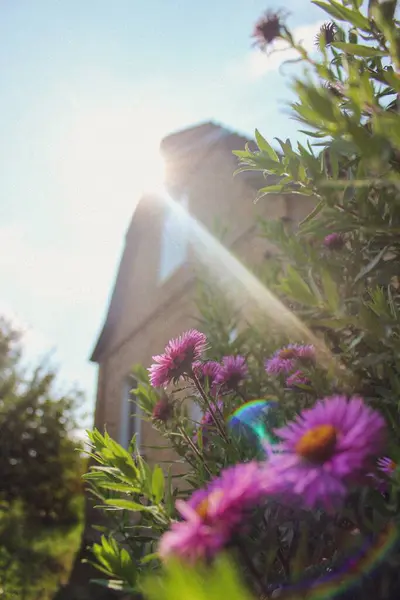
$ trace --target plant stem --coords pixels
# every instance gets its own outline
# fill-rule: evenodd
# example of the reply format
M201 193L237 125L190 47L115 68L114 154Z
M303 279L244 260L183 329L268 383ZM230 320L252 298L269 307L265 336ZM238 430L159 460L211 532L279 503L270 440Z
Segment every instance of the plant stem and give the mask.
M229 443L229 439L227 438L226 434L213 409L210 402L199 381L194 372L192 371L190 375L194 383L197 390L210 413L216 427L227 444Z
M201 461L205 469L211 478L212 474L207 465L204 459L204 457L200 452L196 446L187 434L183 429L183 428L179 426L178 429L195 454Z

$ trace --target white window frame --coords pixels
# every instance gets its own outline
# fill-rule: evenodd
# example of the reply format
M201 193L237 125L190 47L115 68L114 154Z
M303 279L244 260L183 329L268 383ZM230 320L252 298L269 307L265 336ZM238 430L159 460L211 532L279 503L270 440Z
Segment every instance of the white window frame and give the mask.
M135 380L130 376L127 376L124 381L122 393L122 398L121 415L119 433L119 442L124 449L128 449L132 437L136 434L136 443L137 449L140 453L141 441L141 432L142 410L135 400L131 393L132 388L134 388L136 384Z
M163 226L160 244L160 256L158 273L159 283L163 283L173 275L186 261L188 257L188 226L185 218L180 219L179 215L170 207L166 204L164 208L164 215ZM188 211L189 203L189 197L187 193L183 193L178 200L172 200L181 204L183 211Z

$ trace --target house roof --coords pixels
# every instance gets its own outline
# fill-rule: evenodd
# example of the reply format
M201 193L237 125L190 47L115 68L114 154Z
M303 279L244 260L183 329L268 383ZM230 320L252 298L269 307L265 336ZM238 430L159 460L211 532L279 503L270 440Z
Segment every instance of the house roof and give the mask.
M210 121L173 133L164 138L160 145L161 153L173 160L176 156L194 151L200 151L204 159L212 147L223 144L229 156L233 150L242 148L247 143L255 142L218 124ZM125 245L112 292L105 321L90 358L91 362L98 362L110 338L122 306L123 281L127 273L131 272L131 262L133 257L129 256L127 241ZM260 174L252 172L243 173L247 175L248 183L258 189L263 185L260 181ZM134 226L134 213L126 237ZM198 168L198 161L195 168Z

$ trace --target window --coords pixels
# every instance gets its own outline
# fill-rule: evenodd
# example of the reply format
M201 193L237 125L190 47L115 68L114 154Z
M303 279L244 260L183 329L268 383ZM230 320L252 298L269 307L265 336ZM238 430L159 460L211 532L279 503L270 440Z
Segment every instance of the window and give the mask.
M129 447L129 444L134 434L136 434L136 441L138 450L140 451L141 433L141 410L130 390L136 386L135 378L128 376L123 384L120 429L119 443L126 449Z
M203 412L201 408L198 403L197 403L193 401L191 403L190 412L190 416L193 421L197 423L201 422L203 416Z
M229 336L229 343L231 344L235 341L238 336L238 332L239 333L237 328L234 328L230 331Z
M159 270L159 281L162 282L172 275L185 261L187 257L187 245L188 241L187 230L188 229L185 215L175 210L167 205L165 207L163 229L161 239L161 252ZM188 208L188 194L183 194L178 202L186 212Z

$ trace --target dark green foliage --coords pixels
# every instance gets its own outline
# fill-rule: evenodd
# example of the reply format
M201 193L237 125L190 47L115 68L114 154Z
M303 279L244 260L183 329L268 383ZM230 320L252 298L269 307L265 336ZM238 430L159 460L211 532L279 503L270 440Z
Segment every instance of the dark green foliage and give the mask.
M0 372L1 389L0 402L0 434L2 442L2 451L0 455L0 499L7 502L22 501L30 514L48 521L67 522L76 518L73 502L75 497L82 492L81 476L83 472L83 463L77 448L79 444L70 437L74 426L73 411L79 397L76 393L66 396L54 397L55 372L43 367L38 367L31 376L23 373L20 365L17 333L11 331L5 323L1 322L0 334L2 352L0 358L3 367Z
M75 553L79 547L83 516L83 487L81 478L84 470L84 463L78 443L71 437L75 426L73 413L80 395L74 393L59 397L54 390L56 373L42 365L31 374L22 366L22 349L19 335L5 320L0 320L0 432L1 442L0 465L0 586L5 599L33 600L39 597L44 600L51 599L61 582L67 578Z

